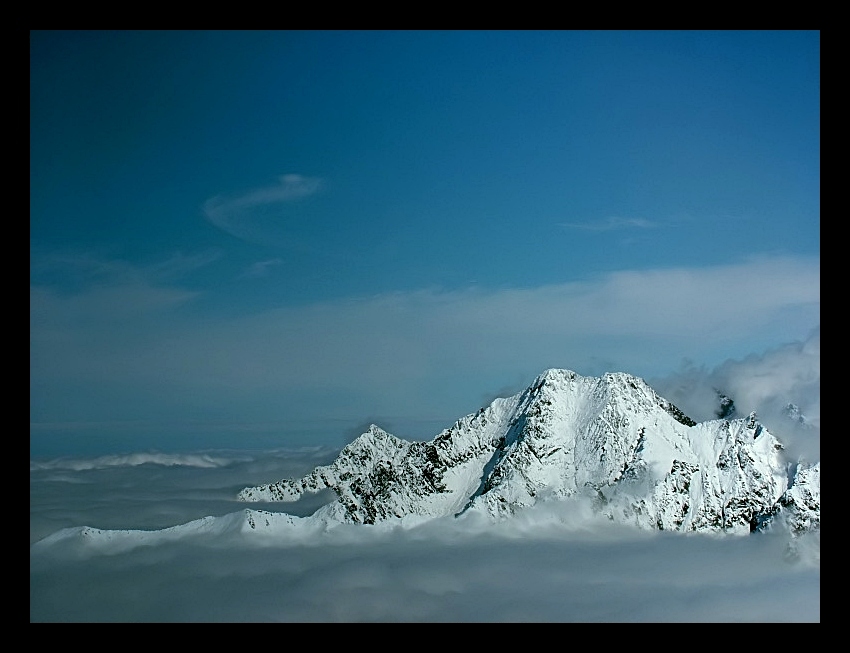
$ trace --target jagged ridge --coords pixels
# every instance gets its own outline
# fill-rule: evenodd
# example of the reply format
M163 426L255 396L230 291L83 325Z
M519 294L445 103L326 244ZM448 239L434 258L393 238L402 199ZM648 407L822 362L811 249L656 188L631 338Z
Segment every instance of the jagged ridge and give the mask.
M612 372L599 378L581 376L572 371L555 369L544 372L523 393L495 400L491 405L463 418L428 442L411 442L397 438L374 425L342 450L334 463L317 468L305 477L244 489L238 494L242 501L295 501L304 493L331 488L338 499L315 513L322 520L371 524L394 519L424 519L478 510L498 520L543 500L565 499L575 495L592 495L600 512L614 519L663 530L748 532L766 526L783 507L786 514L806 512L799 523L819 526L819 465L817 469L817 510L811 497L790 493L787 467L780 457L782 446L753 415L740 419L720 419L698 424L636 376ZM804 478L811 484L812 473Z

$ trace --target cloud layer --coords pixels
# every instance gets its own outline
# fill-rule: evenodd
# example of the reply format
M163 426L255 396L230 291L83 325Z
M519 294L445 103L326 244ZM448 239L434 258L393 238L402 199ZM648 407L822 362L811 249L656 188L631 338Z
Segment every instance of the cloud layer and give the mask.
M30 551L30 621L353 622L753 622L812 622L820 620L819 536L799 541L796 558L787 557L788 538L766 534L749 537L713 537L636 531L593 516L586 503L545 504L498 525L480 520L441 519L407 530L352 525L294 540L259 538L253 533L219 538L213 534L127 550L90 550L70 545ZM31 542L70 524L110 528L162 528L207 515L226 515L245 507L232 500L240 486L302 473L313 464L326 463L328 452L276 452L250 453L206 452L227 463L212 467L144 465L31 470Z
M50 389L34 393L33 421L136 419L158 413L180 418L176 397L190 398L194 419L290 419L327 417L361 420L367 415L404 415L408 417L453 419L478 408L479 399L501 387L519 388L546 367L566 367L586 376L621 370L649 378L665 376L688 360L712 367L785 342L796 342L819 325L819 262L815 259L775 257L705 268L616 272L585 281L530 288L437 290L428 289L275 308L243 316L195 316L185 308L195 293L146 279L93 286L71 295L36 286L31 289L31 387ZM136 415L121 415L120 401L137 403ZM743 405L756 386L750 382L748 390L736 389ZM775 379L783 366L776 365L767 377ZM810 359L819 361L819 349Z
M803 459L813 463L820 460L820 331L818 327L804 340L783 345L759 354L752 354L740 360L728 360L712 369L690 365L670 376L652 380L653 387L692 417L700 421L718 418L718 397L720 392L735 401L735 416L743 416L755 411L787 448L788 457L792 460ZM789 404L795 405L800 414L789 411Z
M275 238L275 230L262 222L263 214L273 210L281 205L305 198L316 193L322 187L322 179L304 176L299 174L286 174L279 177L278 184L254 189L237 196L228 197L218 196L208 199L203 206L203 214L213 225L235 237L251 242L265 243L270 238ZM272 217L279 223L281 216L275 212Z

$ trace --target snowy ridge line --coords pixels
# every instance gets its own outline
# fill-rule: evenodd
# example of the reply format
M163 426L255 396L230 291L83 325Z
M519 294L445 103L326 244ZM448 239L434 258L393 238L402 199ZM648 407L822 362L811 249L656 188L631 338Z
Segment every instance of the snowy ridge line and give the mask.
M220 516L209 516L167 528L152 530L130 529L101 529L88 526L64 528L32 544L30 549L34 553L58 548L70 551L77 549L90 553L119 554L144 546L154 546L194 538L204 541L212 539L217 542L229 537L244 544L246 535L295 541L310 538L334 526L313 519L262 510L247 509Z
M466 416L428 442L406 442L374 425L342 450L333 464L319 467L306 476L243 489L237 496L242 501L295 501L304 493L330 488L338 500L319 509L315 517L349 523L372 524L411 517L432 518L478 510L493 519L509 518L521 509L546 501L591 495L599 512L612 520L660 530L745 533L769 527L788 488L803 483L818 485L809 495L818 497L817 517L810 516L803 522L819 525L819 474L790 479L782 445L752 413L745 418L712 420L698 424L639 378L626 373L609 373L599 377L584 377L570 370L550 369L541 374L526 390ZM785 510L799 510L800 502L785 499Z

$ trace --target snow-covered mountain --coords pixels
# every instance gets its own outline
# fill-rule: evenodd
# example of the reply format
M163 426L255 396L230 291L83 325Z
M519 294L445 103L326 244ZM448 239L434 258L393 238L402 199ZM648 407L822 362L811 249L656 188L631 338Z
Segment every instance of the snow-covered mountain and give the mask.
M194 538L264 538L288 542L308 541L344 524L412 525L432 519L477 516L499 522L536 505L577 499L614 522L672 531L748 533L754 530L784 529L792 535L791 550L801 534L820 531L820 465L783 460L783 446L752 413L747 418L721 419L696 423L639 378L621 372L586 378L568 370L552 369L541 374L526 390L466 416L428 442L403 441L374 425L342 450L332 464L318 467L306 476L243 489L237 498L246 502L293 502L305 494L331 489L337 498L306 517L262 509L248 509L217 517L207 517L160 530L105 530L88 526L65 528L35 543L32 550L53 549L112 553L154 544Z
M780 521L796 532L820 528L819 463L812 467L800 464L794 475L782 455L783 446L752 413L748 417L695 423L636 376L614 372L598 377L583 377L569 370L551 369L540 375L523 393L500 399L461 419L428 442L412 442L397 438L374 425L344 448L332 464L319 467L306 476L243 489L237 497L242 501L296 502L304 493L332 489L338 498L308 518L326 523L357 523L412 522L474 511L499 520L540 502L589 496L600 513L613 520L661 530L749 533Z

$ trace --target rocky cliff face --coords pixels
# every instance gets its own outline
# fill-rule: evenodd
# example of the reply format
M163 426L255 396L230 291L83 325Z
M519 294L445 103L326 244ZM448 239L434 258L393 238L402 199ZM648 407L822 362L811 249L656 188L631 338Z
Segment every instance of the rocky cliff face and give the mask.
M819 531L820 527L820 463L813 464L799 463L789 488L774 505L770 511L760 517L759 527L768 527L778 523L789 530L792 535L799 535L806 532Z
M773 523L777 515L799 528L819 528L819 472L801 470L789 481L786 463L781 458L782 446L753 414L741 419L720 419L697 424L640 379L622 372L587 378L568 370L546 370L523 393L496 400L489 406L463 418L428 442L410 442L397 438L374 426L343 449L333 464L317 468L307 476L241 490L239 498L245 501L295 501L304 493L331 488L338 498L315 515L328 520L369 524L404 518L424 519L478 511L500 520L539 502L591 495L598 510L611 519L664 530L748 533Z

